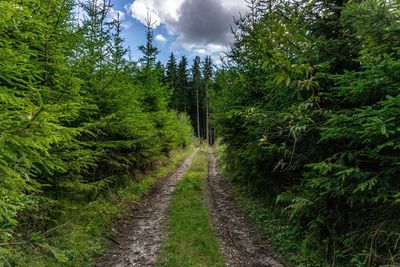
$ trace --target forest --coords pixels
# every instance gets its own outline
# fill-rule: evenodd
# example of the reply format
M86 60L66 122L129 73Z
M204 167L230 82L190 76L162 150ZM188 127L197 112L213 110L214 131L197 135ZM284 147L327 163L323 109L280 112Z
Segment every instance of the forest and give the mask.
M236 19L235 41L227 54L226 67L220 70L216 78L217 85L211 103L214 123L218 136L226 146L225 162L229 177L251 189L252 194L262 194L291 223L287 236L297 235L301 241L303 250L320 251L322 257L332 266L376 266L399 263L400 211L400 150L400 94L400 6L398 1L367 0L363 1L265 1L251 1L251 13Z
M400 260L400 3L396 0L294 0L248 0L248 12L232 19L232 44L221 57L221 64L214 63L212 56L196 56L191 63L185 55L177 59L173 52L165 64L157 60L159 50L155 44L151 18L147 23L145 43L139 47L141 58L133 61L122 37L123 19L110 17L111 2L87 0L80 4L86 15L81 19L74 12L75 0L0 0L0 266L90 266L102 250L101 234L119 214L126 199L136 200L149 185L142 177L171 161L176 152L182 158L191 145L201 142L217 147L223 172L232 184L251 199L260 199L269 214L261 214L285 225L276 234L299 245L280 245L283 256L289 251L294 266L397 266Z

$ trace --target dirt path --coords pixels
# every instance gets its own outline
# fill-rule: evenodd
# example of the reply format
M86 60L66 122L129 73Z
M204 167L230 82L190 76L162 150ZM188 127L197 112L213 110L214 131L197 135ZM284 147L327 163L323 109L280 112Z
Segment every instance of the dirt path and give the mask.
M265 238L252 228L251 224L235 202L232 194L227 184L222 177L217 165L215 154L211 151L209 162L209 171L207 181L207 191L208 199L207 203L209 207L213 228L218 238L220 247L224 255L225 261L227 266L238 267L260 267L264 266L275 267L283 267L284 265L275 260L272 248L268 246Z
M183 175L186 170L191 164L195 151L189 157L184 160L177 170L155 185L148 195L133 206L130 217L126 218L115 226L118 232L118 236L113 240L114 244L108 250L107 254L98 260L95 266L101 267L140 266L154 266L160 251L161 244L165 233L165 228L167 212L172 194L174 192L176 185Z

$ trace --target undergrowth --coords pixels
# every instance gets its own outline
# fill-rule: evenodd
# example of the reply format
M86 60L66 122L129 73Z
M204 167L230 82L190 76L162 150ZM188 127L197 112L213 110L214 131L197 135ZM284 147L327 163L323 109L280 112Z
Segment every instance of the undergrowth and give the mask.
M329 266L324 263L324 250L315 240L306 237L301 230L288 223L288 220L282 214L282 210L277 207L274 200L265 196L258 196L248 187L231 181L230 185L233 190L235 198L238 202L243 210L267 236L268 239L271 243L280 257L291 263L291 265L298 267L324 267ZM216 150L221 165L221 169L229 178L229 175L226 171L223 157L224 149L224 145L217 145Z
M145 174L141 174L134 180L130 178L125 178L125 183L116 188L110 188L107 193L92 201L74 201L66 199L60 199L56 205L59 215L55 222L57 226L43 233L38 229L28 227L29 231L21 226L20 232L24 231L25 240L17 241L4 244L0 244L0 266L42 267L63 266L92 266L95 257L102 254L113 233L112 222L123 216L130 202L136 201L145 195L158 178L163 176L177 167L180 162L190 153L191 149L176 151L168 158L163 159L155 170ZM25 228L30 224L26 221ZM48 215L35 215L39 217Z

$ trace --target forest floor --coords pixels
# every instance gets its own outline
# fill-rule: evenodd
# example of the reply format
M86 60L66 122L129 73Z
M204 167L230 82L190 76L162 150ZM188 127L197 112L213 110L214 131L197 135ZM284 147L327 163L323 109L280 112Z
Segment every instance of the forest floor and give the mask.
M98 259L95 266L100 267L113 266L117 267L126 266L156 266L167 234L168 210L170 206L171 199L178 183L190 166L197 151L195 151L183 161L179 167L157 183L148 195L133 205L128 215L113 226L116 230L117 234L104 256ZM209 214L211 226L218 240L219 249L222 253L226 266L239 267L282 267L286 265L278 262L274 252L263 235L254 228L251 222L244 214L236 202L227 182L219 170L214 151L209 152L208 172L205 189L203 193L203 203Z

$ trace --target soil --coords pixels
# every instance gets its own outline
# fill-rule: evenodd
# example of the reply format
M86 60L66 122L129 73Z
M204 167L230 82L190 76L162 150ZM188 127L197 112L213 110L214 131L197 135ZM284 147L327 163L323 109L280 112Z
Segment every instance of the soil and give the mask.
M181 163L177 170L168 175L157 183L150 191L148 195L133 205L127 217L113 225L118 234L115 238L109 238L114 242L108 249L106 254L98 260L95 266L99 267L142 266L154 266L157 260L165 233L167 212L172 194L174 192L176 185L192 162L195 151Z
M283 267L284 265L278 261L272 248L268 243L264 235L254 229L251 223L241 210L239 206L235 201L232 193L227 182L223 177L218 167L215 155L212 151L209 157L209 168L207 182L206 200L209 210L211 220L214 231L219 241L220 248L224 255L226 266L239 267Z
M108 249L106 255L98 259L95 266L100 267L143 266L155 266L158 258L163 240L166 235L166 224L170 200L178 182L191 164L195 151L185 159L177 169L158 182L150 191L148 195L133 205L127 217L113 225L118 234L115 238L110 238L113 242ZM217 164L215 155L212 151L209 155L209 167L204 201L208 208L213 229L218 239L220 249L224 256L226 266L235 267L283 267L286 265L279 262L271 246L269 246L265 236L253 228L252 222L244 215L234 198L228 183L222 176Z

